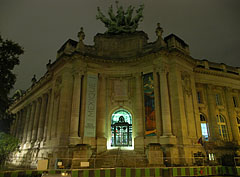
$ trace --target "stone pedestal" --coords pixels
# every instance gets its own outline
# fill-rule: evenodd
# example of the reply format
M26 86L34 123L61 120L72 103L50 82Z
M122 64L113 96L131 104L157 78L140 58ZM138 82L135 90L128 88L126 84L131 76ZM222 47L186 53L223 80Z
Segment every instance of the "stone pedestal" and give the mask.
M82 145L78 145L73 151L72 165L71 168L80 168L81 164L81 162L88 162L92 154L92 151L90 146L86 144L80 144Z
M167 145L165 144L171 145L176 144L176 137L174 136L160 136L160 144Z
M144 152L144 137L136 137L134 140L134 150L138 152Z
M98 137L97 140L97 154L104 152L107 150L107 139L103 137Z
M149 165L152 165L163 166L164 162L163 164L163 152L160 144L156 143L151 143L153 144L149 144L147 148L147 151L146 152L149 163Z
M80 137L70 137L69 140L69 145L74 145L81 144L82 140Z

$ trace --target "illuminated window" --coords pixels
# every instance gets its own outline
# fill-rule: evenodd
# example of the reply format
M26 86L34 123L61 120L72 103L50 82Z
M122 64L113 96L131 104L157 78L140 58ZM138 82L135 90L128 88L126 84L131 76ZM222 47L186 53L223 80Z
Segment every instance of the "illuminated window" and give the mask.
M121 109L116 111L112 114L111 125L112 137L111 141L111 145L112 147L117 146L132 146L132 118L131 114L127 111L123 109Z
M208 133L208 127L205 116L202 114L200 114L201 127L202 137L204 141L208 141L209 134Z
M218 92L215 96L216 96L216 105L222 105L221 96Z
M227 127L226 122L224 116L220 114L221 115L217 115L217 120L219 131L220 137L224 140L229 140L228 135Z
M210 153L208 154L209 158L210 161L214 161L215 159L214 154L212 153Z

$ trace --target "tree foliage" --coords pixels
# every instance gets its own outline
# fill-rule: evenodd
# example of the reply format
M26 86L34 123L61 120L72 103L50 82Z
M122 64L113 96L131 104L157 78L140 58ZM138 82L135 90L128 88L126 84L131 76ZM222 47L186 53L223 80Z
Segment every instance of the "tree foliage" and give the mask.
M12 72L15 66L19 64L19 56L24 53L23 48L16 43L10 40L4 40L0 34L0 86L1 84L0 91L0 120L5 118L8 117L6 113L6 109L7 110L10 103L10 99L9 99L8 95L14 84L15 84L16 78L15 74Z
M7 158L11 152L15 151L18 146L18 140L10 135L6 134L7 133L0 132L0 165L3 164L3 163Z

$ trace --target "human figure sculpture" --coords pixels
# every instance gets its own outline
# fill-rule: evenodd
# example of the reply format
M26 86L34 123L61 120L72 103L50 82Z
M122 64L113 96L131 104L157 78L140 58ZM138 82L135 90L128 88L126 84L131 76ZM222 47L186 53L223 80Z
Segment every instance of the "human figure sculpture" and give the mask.
M160 26L160 23L157 23L156 34L158 37L159 38L163 37L162 36L163 30Z
M80 28L80 32L78 32L78 35L79 41L83 41L85 38L85 33L83 31L83 27Z

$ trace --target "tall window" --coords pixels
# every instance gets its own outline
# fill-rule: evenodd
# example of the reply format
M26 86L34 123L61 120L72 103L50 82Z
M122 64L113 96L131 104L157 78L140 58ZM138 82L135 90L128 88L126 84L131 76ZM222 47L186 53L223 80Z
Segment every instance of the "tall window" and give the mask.
M198 103L201 104L203 103L202 92L201 91L197 91L197 95Z
M215 96L216 96L216 105L222 105L221 96L218 92Z
M239 133L240 133L240 118L238 117L236 117L237 124Z
M234 107L238 107L237 99L234 95L233 97L233 101Z
M202 137L204 141L208 141L209 134L208 133L208 127L205 116L202 114L200 114L201 127Z
M219 131L219 133L222 139L225 140L229 140L227 128L226 121L223 115L219 114L221 115L217 115L217 120Z

